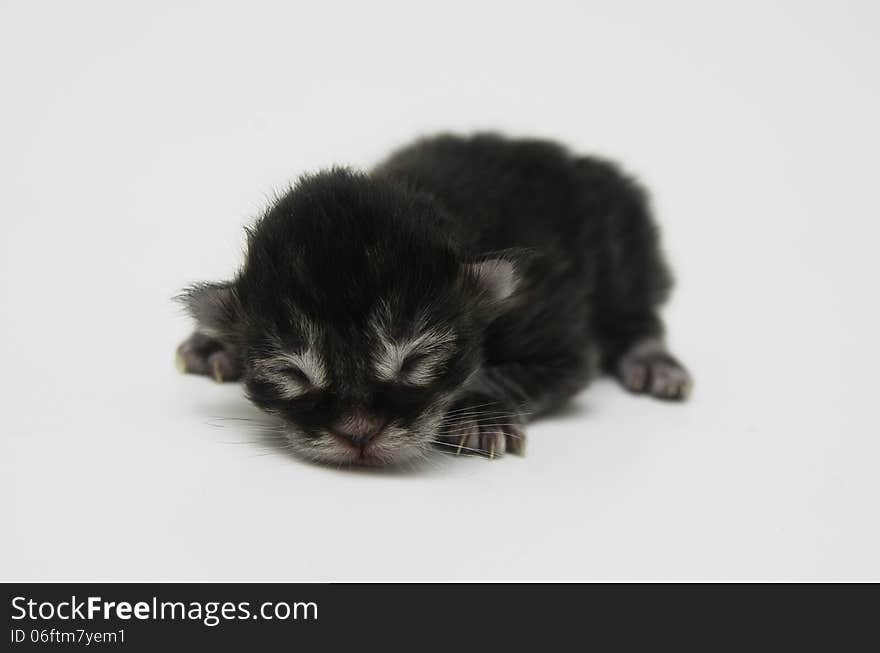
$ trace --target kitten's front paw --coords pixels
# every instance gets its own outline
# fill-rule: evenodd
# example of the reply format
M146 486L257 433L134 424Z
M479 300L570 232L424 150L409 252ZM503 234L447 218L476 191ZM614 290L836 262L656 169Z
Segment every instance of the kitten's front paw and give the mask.
M215 339L200 333L195 332L179 346L176 352L176 364L179 370L183 373L197 374L211 376L218 383L237 380L241 375L241 368L238 358L234 349Z
M458 400L447 413L435 441L441 450L457 455L466 454L484 455L492 459L505 453L524 455L526 438L523 420L518 414L503 403L488 396L473 394Z

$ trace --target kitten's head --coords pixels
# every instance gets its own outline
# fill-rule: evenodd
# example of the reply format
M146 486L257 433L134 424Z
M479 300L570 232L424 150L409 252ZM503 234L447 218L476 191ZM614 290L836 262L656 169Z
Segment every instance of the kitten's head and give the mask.
M474 261L463 257L448 230L452 227L433 199L410 192L391 183L339 169L304 179L279 201L251 228L244 267L232 283L196 285L186 293L187 304L202 331L236 345L242 356L246 393L257 406L283 419L292 449L311 459L334 463L385 464L416 458L429 447L451 401L480 366L483 331L508 302L516 284L514 263L506 256Z

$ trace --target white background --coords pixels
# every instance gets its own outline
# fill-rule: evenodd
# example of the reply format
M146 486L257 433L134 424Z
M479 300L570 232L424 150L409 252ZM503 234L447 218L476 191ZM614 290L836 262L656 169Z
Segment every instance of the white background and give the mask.
M876 2L623 2L457 3L232 3L4 2L0 11L0 252L0 580L297 580L880 579L877 277L880 15ZM172 354L191 326L168 299L192 280L228 278L242 259L243 230L276 191L303 172L338 162L368 167L393 147L423 132L482 128L561 139L577 150L617 157L652 188L669 255L681 281L667 314L671 344L697 377L692 402L675 406L626 395L612 381L598 381L561 416L532 425L528 457L494 461L439 456L422 471L338 471L304 464L260 442L252 423L217 418L261 418L242 398L240 387L175 373Z

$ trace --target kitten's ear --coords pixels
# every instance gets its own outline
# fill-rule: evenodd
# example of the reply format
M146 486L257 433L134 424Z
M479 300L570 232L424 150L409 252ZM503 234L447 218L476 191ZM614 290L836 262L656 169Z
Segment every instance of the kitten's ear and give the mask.
M213 337L223 338L231 336L236 332L240 314L240 305L233 285L230 281L221 283L203 283L195 284L185 289L176 298L197 322L197 330Z
M513 295L519 282L516 262L511 257L505 256L497 258L492 258L464 265L464 277L466 283L476 289L482 298L494 304L499 304Z

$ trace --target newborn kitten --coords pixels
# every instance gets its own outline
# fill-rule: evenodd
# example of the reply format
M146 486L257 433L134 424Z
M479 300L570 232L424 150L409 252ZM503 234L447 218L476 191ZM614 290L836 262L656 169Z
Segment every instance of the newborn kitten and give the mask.
M601 370L616 375L627 389L665 399L685 399L692 385L688 372L665 348L658 309L670 292L671 278L662 258L644 190L607 160L574 155L555 143L482 134L471 137L441 136L420 141L397 152L369 174L339 168L304 177L249 229L246 262L232 281L192 285L180 297L197 323L196 332L177 349L182 371L213 376L218 381L242 380L251 402L282 419L292 448L307 458L330 463L387 464L422 456L429 447L495 455L524 451L524 422L561 405Z

